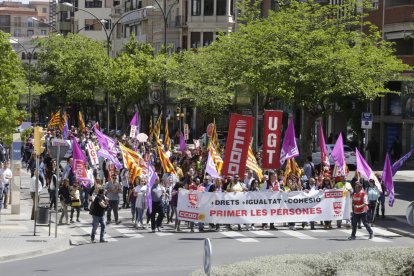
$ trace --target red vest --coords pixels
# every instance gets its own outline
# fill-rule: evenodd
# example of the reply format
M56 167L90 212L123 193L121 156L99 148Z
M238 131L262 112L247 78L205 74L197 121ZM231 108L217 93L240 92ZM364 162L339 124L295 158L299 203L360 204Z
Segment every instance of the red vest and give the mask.
M265 189L269 190L270 189L274 191L278 191L280 190L279 188L279 184L277 180L275 182L271 183L269 179L267 182L267 188Z
M353 207L354 205L353 209L355 214L359 214L363 213L367 211L367 207L366 205L362 207L356 207L364 204L366 195L364 191L362 189L359 193L355 193L352 195Z

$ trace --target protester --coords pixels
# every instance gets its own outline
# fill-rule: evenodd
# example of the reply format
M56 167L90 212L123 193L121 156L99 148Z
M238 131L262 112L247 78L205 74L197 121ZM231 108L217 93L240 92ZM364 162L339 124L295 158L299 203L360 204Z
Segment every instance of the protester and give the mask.
M117 179L117 175L114 173L108 175L108 181L105 186L106 195L108 199L109 209L108 207L107 214L107 224L111 224L111 211L113 211L114 215L115 223L118 224L122 221L120 221L118 215L119 199L119 195L122 191L122 187L120 183L119 183Z
M71 198L71 206L70 223L74 223L73 218L73 216L76 209L76 221L79 222L80 222L79 218L80 214L81 202L80 198L79 185L76 181L73 186L70 194Z
M68 207L71 203L71 199L69 185L69 180L64 178L62 186L59 188L59 192L58 193L62 208L62 212L59 222L61 225L64 217L66 220L66 224L68 224Z
M3 201L4 206L4 209L7 209L8 205L9 198L8 195L9 195L10 181L12 178L12 172L10 168L9 167L9 162L7 161L6 160L3 164L2 170L1 168L0 171L0 175L1 179L0 180L3 187L3 191L4 197L3 196L4 202Z
M106 208L108 207L108 203L106 199L105 200L104 191L106 191L102 188L99 188L97 196L95 197L93 202L91 206L92 224L91 238L91 242L94 243L95 241L95 236L98 225L100 225L100 242L107 242L104 238L105 230L104 216Z
M157 179L153 185L152 189L151 190L152 202L151 223L151 229L154 234L156 228L158 232L161 232L160 226L164 217L163 203L162 200L163 196L165 193L165 189L160 183L159 179Z
M352 205L353 209L352 220L352 231L351 236L347 239L351 240L355 240L356 238L357 225L360 220L367 230L369 234L369 239L373 238L374 234L370 226L367 221L367 217L368 199L366 193L363 191L361 182L355 182L355 191L352 197Z

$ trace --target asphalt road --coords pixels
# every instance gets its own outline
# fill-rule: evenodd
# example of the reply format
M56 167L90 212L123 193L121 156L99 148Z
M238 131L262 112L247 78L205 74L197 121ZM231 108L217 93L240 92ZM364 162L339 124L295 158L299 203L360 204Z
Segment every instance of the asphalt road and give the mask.
M213 254L213 265L227 264L250 259L259 256L282 254L315 253L357 248L401 246L406 247L414 247L414 239L399 236L381 229L375 228L376 237L372 240L367 239L368 235L365 229L358 230L358 238L354 241L347 240L351 230L340 229L311 231L307 229L295 231L289 230L285 227L279 227L279 231L208 232L200 233L190 233L186 228L184 233L173 233L171 225L167 225L162 233L149 233L144 230L138 231L136 236L115 236L116 241L103 244L86 244L74 247L67 251L35 258L0 264L1 275L134 275L187 275L192 271L202 268L204 238L210 238L212 242ZM406 207L414 198L414 190L412 171L395 176L396 202L393 208L387 208L386 215L404 216ZM116 230L115 225L109 225L108 231L113 237ZM126 221L124 227L131 227Z

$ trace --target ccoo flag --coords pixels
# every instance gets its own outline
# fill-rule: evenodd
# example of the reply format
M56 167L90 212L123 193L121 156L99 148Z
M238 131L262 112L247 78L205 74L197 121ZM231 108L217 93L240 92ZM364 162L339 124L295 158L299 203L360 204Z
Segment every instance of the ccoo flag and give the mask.
M295 136L295 131L294 127L293 118L290 118L283 142L282 148L280 156L280 164L283 165L287 159L293 158L297 156L299 156L299 151L297 146Z
M389 159L389 154L387 153L383 170L382 176L382 180L387 191L389 195L389 199L388 199L390 208L391 207L393 207L394 201L395 200L394 193L394 186L392 177L393 177L392 171L390 157Z
M362 156L357 148L355 149L356 153L356 164L358 173L360 173L362 177L363 177L368 180L372 178L375 182L375 184L380 192L382 192L381 184L375 175L370 167Z
M86 162L87 164L87 160L76 140L76 138L72 138L73 159L72 160L72 170L76 177L77 181L81 181L90 182L92 181L88 178L87 173L85 167Z

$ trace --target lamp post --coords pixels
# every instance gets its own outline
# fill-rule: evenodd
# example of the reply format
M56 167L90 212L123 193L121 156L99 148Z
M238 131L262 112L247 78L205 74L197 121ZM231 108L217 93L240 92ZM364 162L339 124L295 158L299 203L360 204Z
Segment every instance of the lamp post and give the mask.
M175 0L173 4L170 6L168 10L167 9L167 0L163 0L163 5L162 7L158 0L154 0L158 6L159 10L162 14L163 20L163 44L165 53L167 54L167 36L168 18L171 12L173 7L178 3L178 0ZM167 83L165 79L162 82L162 95L163 99L162 104L162 115L163 117L162 119L165 123L167 111L166 113L167 107ZM147 6L144 8L149 9L157 10L156 7L152 6Z
M97 16L91 12L87 10L82 8L76 7L72 4L67 2L65 2L61 4L72 8L76 10L82 11L89 14L90 15L100 23L104 31L106 37L106 41L107 53L108 57L111 57L110 52L110 47L112 35L115 28L120 21L122 19L128 15L134 12L135 12L139 10L133 10L123 14L112 26L108 33L105 24L108 21L100 19ZM107 91L107 131L109 134L110 118L110 98L109 91Z
M32 111L31 113L32 105L31 95L32 87L32 61L34 54L35 51L39 45L40 44L37 45L30 51L21 43L17 40L13 39L9 39L10 42L18 44L22 49L22 50L28 58L29 59L28 66L29 64L28 76L28 80L29 82L28 87L28 91L29 117L29 121L32 122Z

